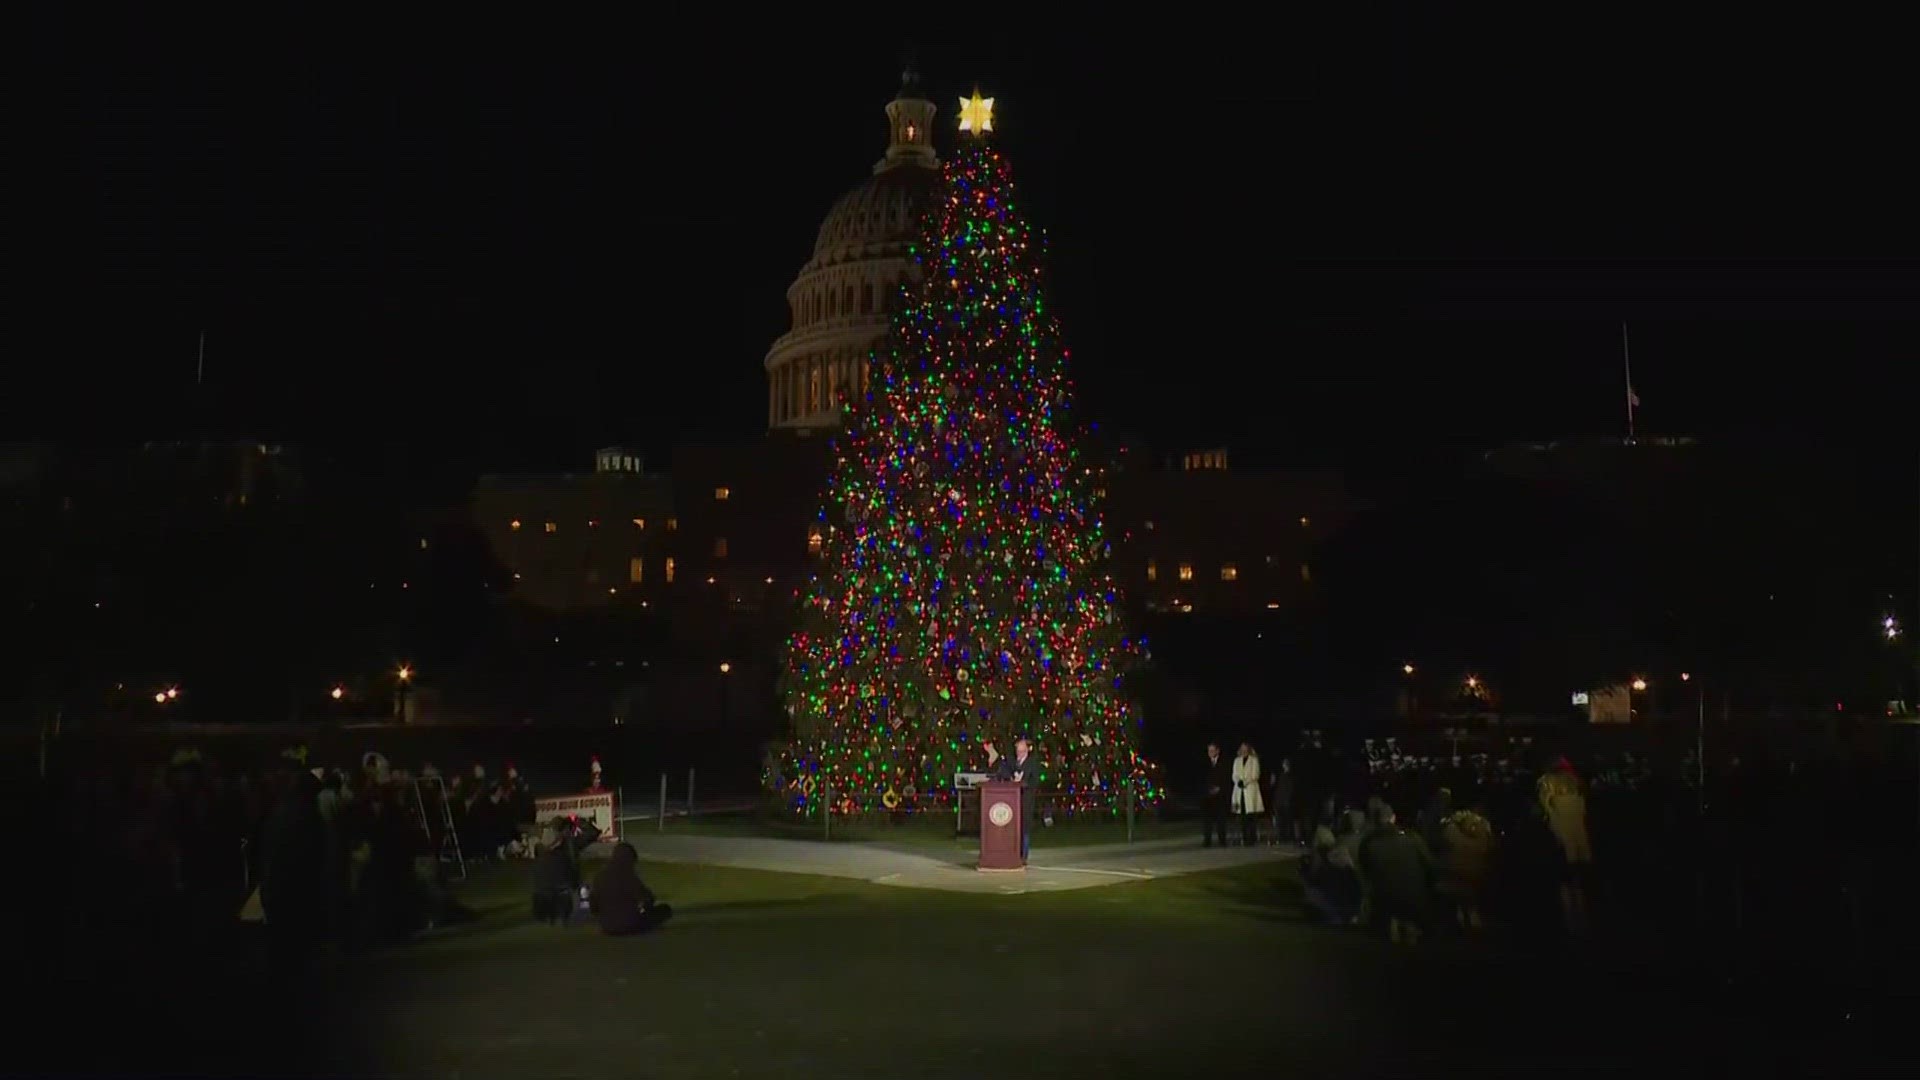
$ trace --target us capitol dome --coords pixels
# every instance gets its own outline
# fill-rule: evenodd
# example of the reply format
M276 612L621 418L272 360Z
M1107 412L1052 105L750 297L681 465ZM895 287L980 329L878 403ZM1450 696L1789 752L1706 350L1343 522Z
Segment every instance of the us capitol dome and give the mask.
M787 291L792 327L774 342L764 361L769 380L769 430L804 433L838 428L842 399L863 393L868 385L868 354L887 335L891 317L903 301L903 287L918 279L910 248L919 237L921 215L940 196L943 180L930 139L936 107L922 95L916 74L909 69L897 96L886 106L890 143L870 177L859 182L836 202L820 228L812 255Z

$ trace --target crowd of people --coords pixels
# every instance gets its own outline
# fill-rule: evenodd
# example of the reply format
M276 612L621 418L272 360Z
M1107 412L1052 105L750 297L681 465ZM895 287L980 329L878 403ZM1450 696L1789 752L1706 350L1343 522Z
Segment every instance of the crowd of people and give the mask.
M1595 934L1744 951L1765 938L1775 959L1804 945L1808 964L1832 965L1848 956L1864 961L1920 944L1920 931L1903 910L1918 875L1911 860L1889 856L1912 845L1920 816L1914 763L1873 748L1831 746L1821 753L1771 752L1764 746L1728 747L1703 763L1693 752L1585 754L1576 758L1523 746L1507 754L1404 754L1384 742L1354 751L1307 744L1266 767L1248 745L1231 758L1210 745L1202 785L1204 843L1299 843L1305 910L1331 925L1376 927L1403 941L1439 932L1475 934L1485 929L1537 939L1581 939Z
M459 918L446 879L469 863L507 858L533 816L532 796L511 765L497 781L476 764L469 774L445 781L431 764L416 773L393 767L376 752L344 765L311 760L296 747L265 767L228 767L191 750L178 751L165 766L78 769L50 774L42 785L63 823L57 851L68 880L108 880L111 887L82 889L60 911L80 939L145 953L162 942L201 955L233 951L241 923L263 923L275 962L295 966L322 944L353 950L399 939L426 927Z

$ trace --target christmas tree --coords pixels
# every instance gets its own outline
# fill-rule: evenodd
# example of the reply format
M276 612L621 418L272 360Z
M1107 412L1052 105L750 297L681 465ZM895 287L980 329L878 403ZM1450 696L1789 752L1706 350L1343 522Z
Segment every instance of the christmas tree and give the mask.
M1137 752L1138 716L1127 697L1127 674L1145 652L1123 629L1090 471L1074 448L1065 352L1040 284L1041 241L1017 208L1008 163L989 140L991 100L962 100L962 147L944 166L945 200L929 212L915 255L921 272L885 343L873 351L867 393L844 403L844 423L821 517L823 566L802 594L801 625L789 641L782 687L795 738L768 772L795 809L817 808L831 795L834 811L951 807L955 772L985 768L984 741L1011 755L1016 735L1033 739L1046 803L1065 810L1113 807L1127 785L1143 800L1158 799L1156 772Z

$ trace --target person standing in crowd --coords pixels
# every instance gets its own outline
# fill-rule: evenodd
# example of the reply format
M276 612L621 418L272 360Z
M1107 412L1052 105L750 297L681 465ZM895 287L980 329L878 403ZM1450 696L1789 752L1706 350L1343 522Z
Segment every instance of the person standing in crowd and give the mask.
M1570 761L1562 756L1537 782L1536 791L1540 808L1557 843L1562 860L1562 877L1559 891L1563 918L1569 933L1583 935L1588 925L1586 882L1593 860L1586 820L1586 791Z
M638 934L662 925L673 915L670 906L658 902L654 894L637 876L637 852L631 843L623 842L617 845L609 862L595 878L589 893L590 908L604 933L611 936Z
M1437 788L1432 799L1420 814L1416 825L1432 851L1437 853L1443 850L1443 833L1445 822L1452 813L1452 793L1449 788L1442 786Z
M323 873L327 934L337 941L345 941L350 927L351 861L347 835L350 814L344 778L338 769L318 767L311 770L321 784L316 800L323 836Z
M319 781L302 766L295 773L265 827L265 863L260 895L275 966L285 972L302 969L325 927L325 836L318 809Z
M1272 822L1271 841L1275 844L1299 841L1299 831L1293 808L1295 793L1295 782L1290 758L1282 758L1272 778L1271 808Z
M542 827L540 834L540 853L535 865L532 900L533 917L544 924L564 926L570 921L580 884L579 870L573 847L565 830L550 823Z
M507 776L508 792L507 803L511 825L516 827L532 823L536 815L536 804L531 788L521 775L517 767L510 763L507 766Z
M1227 844L1226 821L1233 783L1232 763L1223 758L1219 743L1209 743L1207 747L1207 763L1203 791L1203 847L1212 847L1216 833L1223 848Z
M1248 743L1243 742L1239 747L1231 772L1232 782L1231 808L1239 818L1242 845L1251 847L1257 843L1257 822L1265 810L1261 787L1263 778L1258 757Z
M1436 881L1435 864L1427 844L1418 834L1400 827L1393 809L1383 805L1375 819L1374 830L1360 846L1360 868L1367 885L1373 918L1387 920L1391 939L1397 944L1414 944L1431 925Z
M1472 931L1482 928L1481 907L1489 885L1494 854L1494 832L1487 818L1472 808L1451 813L1442 824L1443 845L1436 854L1444 867L1441 890L1454 906L1458 921L1463 928Z

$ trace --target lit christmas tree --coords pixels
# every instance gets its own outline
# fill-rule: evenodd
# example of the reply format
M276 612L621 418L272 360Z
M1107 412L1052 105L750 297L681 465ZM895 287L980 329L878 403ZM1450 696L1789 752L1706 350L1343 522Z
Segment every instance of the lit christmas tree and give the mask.
M831 790L833 810L951 807L954 772L984 768L984 740L1010 755L1017 734L1034 739L1041 791L1061 809L1112 808L1128 784L1144 802L1158 799L1157 771L1136 752L1138 721L1127 696L1126 677L1144 649L1124 631L1090 473L1071 444L1066 356L1040 286L1041 242L1017 209L1008 164L989 140L992 101L976 94L961 105L962 148L945 166L945 200L929 213L916 255L922 276L872 360L868 391L847 404L821 521L823 567L803 593L801 625L789 642L783 692L796 736L768 773L796 810L819 806Z

